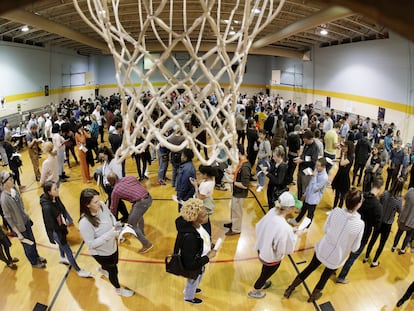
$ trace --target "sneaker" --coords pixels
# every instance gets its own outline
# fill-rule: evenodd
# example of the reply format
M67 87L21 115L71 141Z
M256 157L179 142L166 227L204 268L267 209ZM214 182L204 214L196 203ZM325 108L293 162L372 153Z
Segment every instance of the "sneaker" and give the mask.
M38 263L34 265L31 266L34 268L38 269L42 269L46 268L46 265L43 263Z
M202 302L202 300L198 298L192 298L194 299L189 300L191 299L186 300L188 299L185 299L186 302L189 302L193 304L201 304Z
M165 180L158 180L157 184L160 185L165 185L167 184L163 181Z
M20 262L19 261L19 259L15 257L12 258L12 263Z
M202 290L200 288L196 288L196 292L194 293L201 293Z
M263 188L262 186L258 186L256 192L260 192L264 189Z
M109 272L105 270L100 267L99 267L95 270L98 272L104 276L104 277L109 278Z
M395 252L396 248L396 247L393 246L391 249L391 252Z
M258 299L264 298L266 294L265 292L259 291L251 291L248 293L248 297Z
M117 288L116 290L115 288L115 293L118 295L126 297L130 297L134 295L135 293L135 292L129 289L125 288Z
M365 263L369 261L369 257L366 257L363 259L363 263Z
M144 246L139 250L138 251L139 254L143 254L147 252L153 248L153 244L150 243L149 245L145 246Z
M406 252L406 250L404 249L400 249L398 253L400 255L407 253Z
M411 248L411 253L414 253L414 247Z
M336 283L344 284L348 284L350 282L349 279L344 278L346 279L338 278L336 279Z
M84 278L88 278L92 277L92 276L91 272L87 271L80 269L82 270L77 271L78 276Z
M295 218L289 218L288 221L289 224L293 226L297 226L298 224L298 223Z
M67 265L71 265L70 264L67 258L63 257L62 256L59 262L59 264Z
M45 265L47 263L47 259L43 258L44 257L39 257L38 260L40 263L44 263Z
M379 266L379 262L372 262L370 266L371 268L378 267Z
M11 264L7 264L7 268L8 267L13 270L16 270L17 269L17 265L14 263L9 263Z
M266 281L264 285L263 285L261 289L265 289L269 288L272 284L272 282L270 281Z
M232 226L232 223L226 223L223 225L225 228L229 228L229 230Z
M215 185L215 189L222 191L227 191L227 188L225 186L221 185L217 185L216 187Z

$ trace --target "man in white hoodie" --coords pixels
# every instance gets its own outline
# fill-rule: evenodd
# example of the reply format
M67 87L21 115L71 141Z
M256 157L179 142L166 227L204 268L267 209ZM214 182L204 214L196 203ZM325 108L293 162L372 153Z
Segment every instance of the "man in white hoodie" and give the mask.
M285 254L290 254L294 251L299 232L295 233L286 221L285 217L292 212L294 207L301 208L302 204L291 192L283 192L275 203L275 208L271 209L256 225L256 249L258 253L259 259L263 264L260 276L255 283L253 290L248 293L248 297L253 298L264 298L266 293L262 290L271 287L271 281L267 281L278 269Z

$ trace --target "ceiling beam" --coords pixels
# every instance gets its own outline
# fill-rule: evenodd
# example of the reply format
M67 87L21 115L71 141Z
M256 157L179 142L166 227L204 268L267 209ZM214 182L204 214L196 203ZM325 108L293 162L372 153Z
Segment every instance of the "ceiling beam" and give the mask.
M372 19L380 24L385 26L412 41L414 41L414 20L413 16L414 8L414 1L410 0L332 0L322 0L323 2L332 4L341 5Z
M303 59L305 52L298 51L280 48L267 46L268 47L263 47L259 49L250 49L249 55L259 55L278 56L282 56L292 58ZM146 45L147 50L154 52L163 52L164 48L160 44L148 42ZM202 52L207 52L217 47L216 43L209 42L205 42L201 44L199 51ZM173 52L186 52L187 48L183 44L179 43L174 47ZM233 44L226 44L226 52L232 53L236 51L237 45Z
M354 14L351 10L338 6L335 6L322 10L310 16L299 21L289 25L277 32L271 35L269 35L258 40L251 46L255 49L259 49L261 48L277 42L283 39L306 30L314 28L322 24L325 24Z
M1 17L10 20L24 24L50 32L78 42L82 43L100 50L104 53L108 53L107 45L103 42L93 39L67 27L55 22L42 17L30 12L25 11L21 9L17 9L15 10L10 10L2 14Z

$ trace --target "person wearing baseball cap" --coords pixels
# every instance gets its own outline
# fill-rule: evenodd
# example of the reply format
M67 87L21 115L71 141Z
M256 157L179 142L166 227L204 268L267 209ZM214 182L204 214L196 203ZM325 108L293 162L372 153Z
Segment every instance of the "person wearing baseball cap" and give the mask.
M255 247L258 253L259 259L262 263L262 268L260 276L256 281L253 289L248 293L248 297L253 298L263 298L267 294L262 290L269 288L272 283L268 280L278 269L285 254L290 254L294 251L297 239L300 232L295 232L287 222L285 217L292 212L294 208L301 208L302 202L297 199L295 195L289 192L283 192L275 203L275 208L270 209L268 213L256 224L256 243Z

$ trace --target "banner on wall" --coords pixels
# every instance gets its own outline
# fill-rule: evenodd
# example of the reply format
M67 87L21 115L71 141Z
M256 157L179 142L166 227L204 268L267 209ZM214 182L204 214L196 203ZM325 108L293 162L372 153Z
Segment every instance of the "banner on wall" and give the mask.
M384 120L385 116L385 108L381 107L378 107L378 120Z

